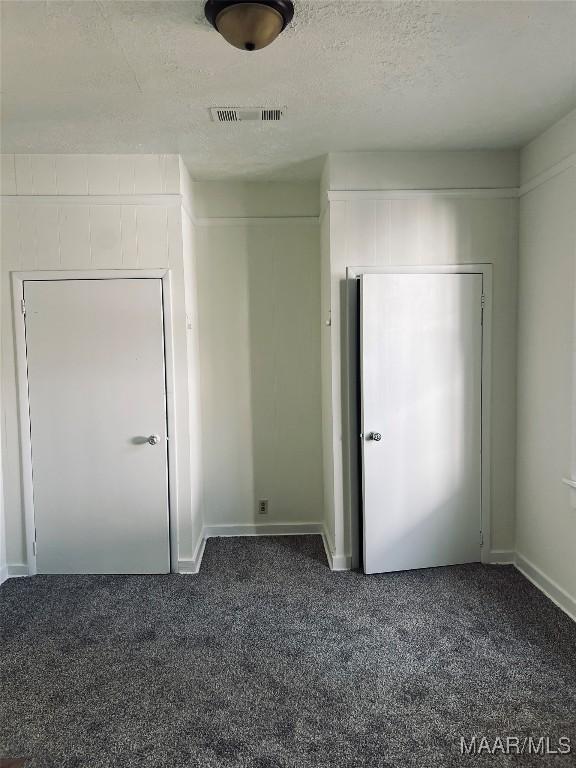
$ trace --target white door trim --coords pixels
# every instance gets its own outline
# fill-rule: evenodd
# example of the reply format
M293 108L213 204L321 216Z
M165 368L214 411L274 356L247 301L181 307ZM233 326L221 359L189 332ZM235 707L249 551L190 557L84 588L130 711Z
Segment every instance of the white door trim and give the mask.
M175 391L173 327L173 314L170 269L134 269L130 270L16 271L11 273L13 314L16 355L17 388L22 476L22 493L24 512L28 575L32 576L37 573L35 546L35 522L32 453L28 385L25 325L25 319L22 307L25 281L132 279L136 278L161 279L162 285L165 362L168 445L168 498L171 572L176 572L178 567L178 514Z
M349 445L348 458L344 470L348 475L347 486L349 490L348 503L353 566L357 565L360 545L358 524L360 511L359 502L361 477L358 476L360 422L358 416L357 403L360 396L357 365L358 324L357 311L357 279L363 274L481 274L484 300L482 345L481 448L481 521L482 529L481 562L486 563L492 562L491 553L491 407L492 351L492 263L480 264L468 264L415 266L347 267L347 296L346 327L344 333L345 344L348 398L347 409Z

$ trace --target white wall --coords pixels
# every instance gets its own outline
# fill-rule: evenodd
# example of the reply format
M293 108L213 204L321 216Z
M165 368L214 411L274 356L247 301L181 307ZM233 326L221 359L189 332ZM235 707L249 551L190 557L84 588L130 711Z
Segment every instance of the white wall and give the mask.
M210 533L231 531L272 530L311 530L321 523L323 506L321 445L320 346L318 188L313 184L196 182L194 186L195 242L199 320L204 494L203 503L205 522ZM269 515L257 515L257 499L269 499Z
M492 535L487 545L494 560L512 560L514 539L515 404L517 253L517 201L514 189L518 183L518 157L514 152L383 153L331 154L324 177L326 205L323 240L329 239L329 258L323 258L323 286L330 280L330 304L323 307L324 321L331 313L331 326L323 325L322 350L326 392L332 400L324 408L324 456L334 456L332 477L326 472L324 481L333 485L325 488L327 526L335 559L344 567L355 553L357 479L354 475L354 450L347 431L347 381L342 375L346 327L346 303L343 299L347 266L429 265L479 263L493 263L494 281L492 387L492 458L491 477Z
M95 156L3 155L2 160L2 359L2 423L4 487L8 563L13 572L24 571L26 563L21 483L11 294L9 276L11 270L170 268L172 272L174 327L177 474L178 490L177 507L179 542L178 558L186 569L196 546L198 507L194 505L190 479L189 403L186 334L186 314L179 162L177 155Z
M317 218L319 213L318 185L314 183L284 182L250 182L227 181L223 182L193 182L191 193L195 218L200 223L205 219L218 219L233 218L237 219L272 218Z
M576 618L576 493L561 483L563 477L576 477L576 399L575 395L576 335L575 321L576 279L576 110L525 148L522 153L522 194L520 208L518 391L517 531L517 563L522 570Z
M491 188L515 187L518 183L519 157L517 152L480 150L476 151L398 151L333 153L328 156L323 178L325 189L338 191L351 190L401 190Z

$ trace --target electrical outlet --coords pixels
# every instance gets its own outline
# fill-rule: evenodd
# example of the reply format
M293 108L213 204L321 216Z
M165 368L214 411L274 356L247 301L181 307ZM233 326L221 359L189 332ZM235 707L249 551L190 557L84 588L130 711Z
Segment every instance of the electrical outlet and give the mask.
M261 515L267 515L268 513L268 499L260 499L258 503L258 514Z

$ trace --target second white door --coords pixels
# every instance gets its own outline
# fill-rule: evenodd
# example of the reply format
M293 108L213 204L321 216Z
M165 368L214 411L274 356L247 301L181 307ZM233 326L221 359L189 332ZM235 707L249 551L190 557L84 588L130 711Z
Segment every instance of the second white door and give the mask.
M401 570L479 561L480 555L481 518L482 274L413 274L364 274L361 283L361 356L364 571L370 573Z
M160 279L136 279L36 280L24 282L26 337L38 573L157 573L170 572L167 447L162 283Z

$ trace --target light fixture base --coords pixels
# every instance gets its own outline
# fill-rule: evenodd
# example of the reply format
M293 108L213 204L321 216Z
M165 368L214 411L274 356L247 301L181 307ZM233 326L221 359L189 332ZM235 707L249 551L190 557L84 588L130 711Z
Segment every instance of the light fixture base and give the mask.
M282 32L292 19L294 14L294 6L292 0L207 0L204 9L206 18L217 31L232 45L243 50L251 51L258 50L267 46Z

